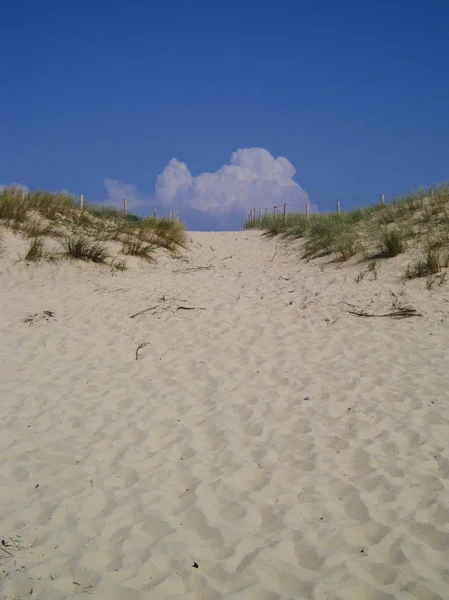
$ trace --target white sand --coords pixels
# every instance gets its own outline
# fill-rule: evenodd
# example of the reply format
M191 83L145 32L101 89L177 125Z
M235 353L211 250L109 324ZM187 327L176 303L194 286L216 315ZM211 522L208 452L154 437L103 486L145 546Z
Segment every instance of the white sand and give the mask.
M363 267L299 261L294 246L263 238L257 232L191 234L194 244L184 260L162 256L154 267L135 262L128 272L111 274L108 268L82 263L28 265L13 262L25 244L8 233L9 253L0 260L0 418L0 536L20 540L0 552L0 600L91 598L109 600L171 599L326 600L433 600L449 598L449 309L448 284L429 292L424 281L399 282L404 257L382 264L376 282L369 273L358 285L353 278ZM407 301L424 314L420 319L361 318L348 314L349 304L377 313L391 311L391 291L397 295L404 287ZM45 310L54 311L56 319L40 320L30 327L23 318ZM131 319L132 313L157 305L156 309ZM207 310L175 310L179 304Z

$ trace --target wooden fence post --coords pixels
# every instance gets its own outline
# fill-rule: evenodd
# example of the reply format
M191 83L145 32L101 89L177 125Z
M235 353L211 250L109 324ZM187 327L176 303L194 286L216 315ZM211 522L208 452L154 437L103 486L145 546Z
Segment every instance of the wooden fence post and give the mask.
M260 222L261 218L262 210L260 206L258 210L258 216Z
M306 219L308 219L309 213L309 207L308 203L306 203L305 208L305 215Z
M126 198L124 198L124 203L123 208L124 214L126 217L128 210L128 202Z
M339 216L340 212L340 200L337 200L337 213Z
M156 219L157 217L157 212L156 207L153 207L153 218Z
M380 203L383 207L385 203L384 198L384 194L381 194L380 197Z
M83 210L84 204L84 198L82 194L81 193L80 200L80 209Z
M277 215L277 206L274 206L273 210L273 214L275 218Z
M269 216L268 215L268 209L266 206L265 211L265 217Z
M286 224L287 212L287 205L288 204L284 203L283 214L283 220L284 224Z

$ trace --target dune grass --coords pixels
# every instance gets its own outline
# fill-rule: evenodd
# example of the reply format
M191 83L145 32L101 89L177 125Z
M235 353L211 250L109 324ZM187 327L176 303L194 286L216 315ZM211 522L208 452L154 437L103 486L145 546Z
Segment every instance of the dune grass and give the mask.
M449 249L449 186L444 184L434 189L431 196L429 190L422 189L415 193L411 192L387 204L377 204L347 212L340 213L312 214L306 218L305 213L287 214L285 221L283 216L270 215L245 225L246 228L256 228L262 230L268 237L279 236L289 239L303 239L302 256L307 259L328 256L335 260L345 261L354 256L359 255L366 259L391 258L403 253L411 247L424 247L426 256L422 259L420 265L410 266L409 273L433 273L438 272L435 261L435 250Z
M407 246L403 232L397 228L392 228L390 229L385 229L380 233L378 246L380 254L385 257L394 257L406 251Z
M156 247L164 248L170 252L176 254L182 249L187 249L187 236L184 227L182 223L165 219L145 218L140 224L138 235L139 239Z
M29 260L37 260L42 239L49 237L61 239L60 250L52 254L74 259L89 260L98 263L105 263L110 257L110 249L103 244L111 241L111 253L115 242L121 245L121 251L125 254L139 256L148 262L154 262L154 252L160 247L175 255L187 247L187 236L183 224L165 219L145 218L131 214L124 215L118 208L102 205L93 205L87 204L81 210L75 198L65 193L54 193L43 191L28 192L19 187L14 187L0 189L0 224L31 240L27 254L31 253ZM124 270L126 263L117 259L110 263L116 270ZM43 251L41 258L50 258L50 254Z
M412 279L422 277L427 277L441 273L442 269L448 267L449 263L449 254L442 255L439 250L429 247L424 252L422 257L413 263L408 265L406 269L405 276L406 279Z
M95 263L105 263L109 257L109 254L106 247L101 242L93 241L88 238L83 236L72 235L64 237L61 243L61 254L70 259L79 259L89 261L89 260Z
M24 258L25 261L30 262L35 262L39 261L43 259L45 254L44 243L43 239L39 237L35 237L30 240L30 244L27 252Z
M123 254L136 256L148 262L154 262L154 253L156 249L154 245L147 243L138 238L129 236L122 242L122 252Z

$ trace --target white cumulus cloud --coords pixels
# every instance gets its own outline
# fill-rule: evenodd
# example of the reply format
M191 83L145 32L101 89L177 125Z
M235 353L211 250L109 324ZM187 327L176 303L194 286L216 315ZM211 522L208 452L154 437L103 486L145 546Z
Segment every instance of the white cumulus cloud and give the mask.
M243 148L233 153L229 163L223 166L215 172L192 176L186 164L173 157L157 179L154 194L146 196L134 184L126 184L117 180L105 179L105 184L108 194L108 201L118 205L123 204L123 198L127 197L129 209L141 209L155 205L162 210L170 208L177 209L184 218L189 210L216 218L221 222L228 221L233 214L239 221L251 208L279 206L284 203L300 206L308 201L308 194L292 179L297 171L287 158L283 157L274 158L265 148Z

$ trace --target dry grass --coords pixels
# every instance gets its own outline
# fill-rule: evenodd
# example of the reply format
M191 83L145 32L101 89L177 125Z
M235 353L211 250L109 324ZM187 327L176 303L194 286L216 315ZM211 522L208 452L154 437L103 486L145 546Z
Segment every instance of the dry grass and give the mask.
M105 263L109 257L109 254L106 248L102 243L91 240L83 236L67 236L62 240L61 247L61 252L63 256L70 259L89 260L95 263Z
M27 252L24 258L25 261L30 262L36 262L41 260L45 257L44 243L43 239L38 237L34 237L36 238L31 239L29 247Z
M129 236L122 242L122 252L123 254L136 256L148 262L154 262L154 254L156 247L143 241L138 238Z
M307 219L305 214L289 214L285 220L280 216L267 216L245 227L250 228L259 228L268 236L282 236L289 239L303 238L303 257L310 259L324 256L343 261L359 254L366 259L395 257L413 247L424 248L425 257L416 264L409 267L408 274L412 276L424 276L417 273L427 274L439 272L440 264L437 268L439 252L443 250L449 251L449 186L445 184L434 189L431 196L428 190L420 190L416 193L410 193L385 205L379 204L339 214L312 214ZM362 280L365 275L360 275L358 281Z
M49 237L62 238L59 256L103 263L109 259L109 250L103 243L110 242L112 254L115 244L121 244L121 252L139 257L148 262L153 262L155 250L159 248L165 249L171 253L178 254L187 247L187 237L183 224L165 219L143 218L130 214L125 215L115 207L88 205L81 209L74 198L64 193L52 193L43 191L27 192L19 187L11 187L0 190L0 224L31 240L27 254L30 260L53 259L58 253L49 254L42 251L40 257L39 250L43 239ZM114 259L110 264L116 270L125 270L126 262Z

